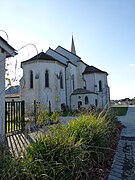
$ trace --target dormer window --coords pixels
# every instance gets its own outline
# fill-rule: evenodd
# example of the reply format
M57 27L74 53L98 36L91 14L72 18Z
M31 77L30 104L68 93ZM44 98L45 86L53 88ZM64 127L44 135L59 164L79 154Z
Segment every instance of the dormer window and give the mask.
M30 88L33 88L33 71L31 69L30 74Z

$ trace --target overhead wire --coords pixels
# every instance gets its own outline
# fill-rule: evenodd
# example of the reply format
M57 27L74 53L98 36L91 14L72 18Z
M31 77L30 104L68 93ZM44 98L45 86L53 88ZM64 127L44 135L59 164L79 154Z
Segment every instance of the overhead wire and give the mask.
M30 45L32 45L36 50L37 55L36 58L38 60L38 50L35 44L31 43L29 43L25 45L18 49L14 51L9 55L12 55L10 56L15 55L15 52L17 56L18 53L17 52ZM15 66L15 80L16 78L16 73L17 63ZM1 64L5 59L4 57L0 62ZM0 94L2 94L5 90L5 89L1 91ZM38 64L38 61L37 61L37 65ZM7 34L6 31L5 33ZM38 65L37 66L38 69ZM8 38L8 35L7 36ZM16 60L17 62L17 59ZM1 66L1 65L0 64L0 66Z

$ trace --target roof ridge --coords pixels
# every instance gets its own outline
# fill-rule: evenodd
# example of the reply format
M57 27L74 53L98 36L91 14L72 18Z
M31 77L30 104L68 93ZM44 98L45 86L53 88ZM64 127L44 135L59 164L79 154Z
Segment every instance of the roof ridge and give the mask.
M49 47L49 49L50 49L60 55L64 57L69 60L69 58L68 58L62 54L58 52L57 51L52 49L52 48Z
M58 45L58 46L55 50L59 47L65 50L75 56L81 59L82 58L77 55L64 48L62 46Z
M40 53L36 55L31 58L21 62L21 66L22 68L22 64L30 61L40 60L51 60L56 61L64 65L66 65L58 60L60 59L55 58L48 54L44 52L40 52ZM41 57L42 54L46 56L47 57ZM47 58L48 56L48 59ZM50 58L51 59L49 59L49 58Z

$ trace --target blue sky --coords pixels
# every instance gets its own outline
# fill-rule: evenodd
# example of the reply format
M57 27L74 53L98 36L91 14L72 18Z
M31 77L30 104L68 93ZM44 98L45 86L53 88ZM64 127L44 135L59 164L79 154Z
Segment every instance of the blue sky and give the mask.
M90 65L93 65L109 73L108 79L111 95L111 99L118 99L127 97L131 98L135 97L135 0L67 0L25 0L21 1L17 0L1 0L1 8L0 15L1 29L2 30L6 31L9 37L9 42L16 50L29 43L34 43L40 53L42 49L45 51L50 47L54 49L59 45L69 50L71 47L71 37L73 32L77 55L81 57L83 61ZM15 62L17 61L18 69L20 66L20 62L29 58L35 55L37 50L32 46L27 46L27 47L19 51L19 55L16 57L10 60L14 69ZM0 32L1 36L6 39L5 34L1 31ZM23 73L18 70L17 75Z

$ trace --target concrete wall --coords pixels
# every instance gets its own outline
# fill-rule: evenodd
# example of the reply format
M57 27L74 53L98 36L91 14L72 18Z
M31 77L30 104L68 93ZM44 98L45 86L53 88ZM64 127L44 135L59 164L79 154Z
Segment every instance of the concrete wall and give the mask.
M3 136L5 133L5 63L6 53L2 53L1 51L1 47L0 50L0 134Z

